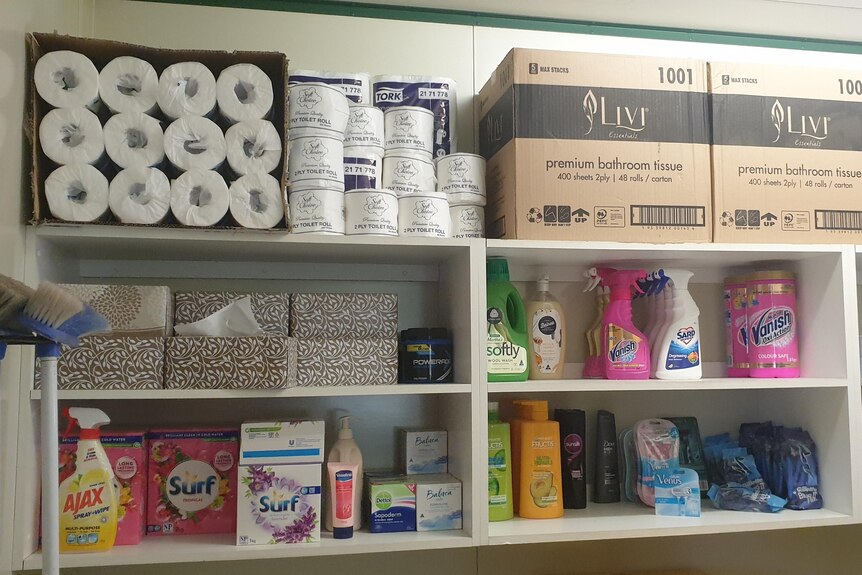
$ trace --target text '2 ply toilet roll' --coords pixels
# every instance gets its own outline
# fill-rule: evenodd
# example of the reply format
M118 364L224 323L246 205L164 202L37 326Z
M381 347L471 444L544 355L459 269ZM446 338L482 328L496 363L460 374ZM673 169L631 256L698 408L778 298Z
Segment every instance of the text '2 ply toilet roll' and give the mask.
M70 222L93 222L106 214L109 206L108 196L109 192L107 179L101 172L92 166L84 164L74 164L59 167L47 177L45 184L45 192L49 208L53 217Z
M312 83L294 85L289 88L289 138L313 134L326 134L333 137L343 138L349 114L349 105L347 99L339 89L322 83Z
M109 190L109 204L111 211L123 224L157 224L163 221L170 210L171 190L170 182L164 173L155 168L146 167L121 170L110 183Z
M226 156L226 141L221 129L212 121L206 118L194 116L187 116L171 123L165 131L164 140L164 148L166 156L174 165L183 170L190 170L194 169L207 170L217 169L223 162Z
M288 169L291 192L301 190L316 188L330 189L343 192L345 184L344 179L343 144L341 138L318 136L299 137L290 141L290 150L288 162Z
M45 54L38 59L34 71L34 84L39 95L50 105L57 108L71 108L86 107L94 109L99 105L99 73L90 59L79 53L71 51L54 51Z
M103 129L97 115L84 108L59 108L50 111L43 119L39 127L39 136L42 149L49 159L59 164L94 164L102 158L105 150Z
M171 65L164 70L160 76L157 100L160 108L169 119L175 119L185 116L207 116L215 109L217 98L216 81L212 72L204 65L198 62L184 62Z
M228 211L230 203L230 194L227 186L221 175L214 171L208 170L190 170L172 182L170 203L173 214L180 223L187 226L205 227L215 225L224 218Z
M147 113L151 114L157 111L157 98L159 82L158 76L151 64L141 59L130 56L120 56L110 61L102 70L99 75L99 92L101 99L113 113Z
M269 173L276 169L282 159L283 153L281 139L275 127L271 122L257 119L240 122L230 127L225 134L227 160L232 170L238 174L243 175L255 172Z
M235 64L223 70L220 74L217 81L217 100L220 113L231 123L264 118L269 114L273 104L273 87L270 78L257 66L253 64Z
M284 217L284 200L279 183L272 175L261 173L256 173L243 176L230 185L230 213L241 227L254 229L270 229L277 225Z
M104 143L107 154L115 164L122 168L140 168L154 166L162 162L165 156L164 147L164 135L159 121L149 115L138 112L117 114L111 117L104 126Z
M305 83L322 83L331 85L340 89L351 102L357 104L370 104L371 83L369 74L363 73L346 73L312 70L290 70L288 78L289 86Z

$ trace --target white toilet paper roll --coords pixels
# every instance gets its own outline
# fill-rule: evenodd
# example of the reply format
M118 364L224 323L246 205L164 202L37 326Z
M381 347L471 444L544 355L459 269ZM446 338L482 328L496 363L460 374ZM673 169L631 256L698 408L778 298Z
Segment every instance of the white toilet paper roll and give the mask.
M302 83L325 83L336 87L342 90L351 103L362 104L370 104L371 79L368 73L346 73L312 70L290 70L288 80L290 86Z
M108 182L105 176L98 170L92 166L84 164L73 164L60 167L52 172L47 178L45 184L45 192L49 208L54 217L68 222L93 222L106 214L109 206L108 197Z
M484 238L484 208L480 206L468 205L450 205L451 232L451 236L455 238Z
M373 148L379 150L379 154L383 155L384 137L384 120L383 111L373 106L357 106L350 107L350 113L344 136L344 143L345 149L358 147L367 148Z
M230 213L241 227L254 229L270 229L277 225L285 216L284 201L279 182L271 175L263 173L252 173L241 177L232 183L230 187Z
M164 135L160 123L153 117L140 112L119 113L111 117L104 126L104 139L106 151L112 161L122 168L142 168L158 165L164 158Z
M211 71L204 65L198 62L184 62L171 65L164 70L160 76L157 99L160 109L171 119L175 119L185 116L208 116L215 108L217 99L216 80Z
M43 119L39 127L39 136L42 149L48 158L59 164L93 164L99 161L105 151L104 136L102 127L97 116L86 108L59 108L50 111Z
M425 154L431 159L434 145L433 135L434 131L434 116L432 112L424 108L412 106L400 106L386 109L384 113L385 138L384 145L386 152L407 150L413 153Z
M201 227L213 226L223 219L229 209L230 201L230 194L227 186L221 175L214 171L194 169L184 173L171 183L171 210L178 221L183 225Z
M298 137L290 141L290 151L288 161L288 167L291 192L308 189L331 189L343 192L345 184L344 179L343 144L340 138L320 136Z
M221 129L212 121L206 118L195 116L187 116L171 123L165 131L164 140L164 150L167 157L174 165L183 170L190 170L194 169L205 170L217 169L226 158L226 141Z
M289 88L289 138L312 134L324 134L343 139L349 113L349 106L348 101L343 92L337 88L321 83L296 84Z
M486 196L485 179L486 160L480 155L464 153L455 153L437 159L435 163L438 184L437 191L448 194L451 202L454 195L463 194L476 194Z
M158 169L149 167L123 169L111 180L109 188L109 205L112 212L123 224L157 224L163 221L170 210L171 190L170 182L164 173Z
M227 160L232 170L238 174L243 175L255 172L269 173L276 169L282 159L283 153L281 139L274 125L269 121L258 119L243 121L235 124L228 129L225 135L226 144Z
M151 64L141 59L130 56L120 56L110 61L102 70L99 75L99 93L102 100L113 113L128 113L132 112L151 113L157 111L157 98L159 81L158 76Z
M87 107L93 109L99 105L99 75L98 71L90 59L80 53L62 50L47 53L40 57L36 64L34 71L34 81L38 94L50 105L59 108L70 108Z
M217 92L217 100L220 113L231 123L264 118L269 114L273 103L273 87L270 78L257 66L253 64L235 64L223 70L219 75L216 88Z
M414 156L409 154L400 154L396 155L386 155L383 160L382 187L395 191L400 196L407 194L424 193L434 192L436 188L436 179L434 165L427 157Z
M292 234L315 233L344 235L345 225L344 208L345 194L339 191L324 189L309 189L298 192L290 192L289 197L290 226Z
M450 236L451 224L448 200L444 194L432 192L420 194L403 195L399 197L399 209L398 216L400 236L415 237L430 237L445 238Z
M390 190L382 189L356 189L345 192L345 209L346 235L373 235L398 236L398 202L397 195Z

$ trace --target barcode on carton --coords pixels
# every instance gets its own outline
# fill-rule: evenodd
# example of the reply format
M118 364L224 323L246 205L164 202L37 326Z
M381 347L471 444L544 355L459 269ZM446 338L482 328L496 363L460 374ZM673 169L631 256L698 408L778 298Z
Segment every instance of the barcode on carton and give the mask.
M830 230L862 230L862 211L836 210L815 210L815 229Z
M631 226L657 226L680 227L702 227L706 225L706 215L704 206L671 206L649 205L631 205Z

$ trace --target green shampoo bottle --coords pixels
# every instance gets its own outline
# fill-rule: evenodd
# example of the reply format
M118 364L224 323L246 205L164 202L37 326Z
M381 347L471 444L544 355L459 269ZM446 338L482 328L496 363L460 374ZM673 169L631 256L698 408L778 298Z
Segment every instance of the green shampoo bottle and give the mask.
M529 341L526 312L522 298L517 289L510 281L507 260L500 258L490 258L486 262L487 284L487 344L486 353L488 382L521 382L527 380L529 371Z
M488 493L489 521L504 521L514 518L513 501L511 455L510 425L499 420L498 406L497 402L489 402L488 425Z

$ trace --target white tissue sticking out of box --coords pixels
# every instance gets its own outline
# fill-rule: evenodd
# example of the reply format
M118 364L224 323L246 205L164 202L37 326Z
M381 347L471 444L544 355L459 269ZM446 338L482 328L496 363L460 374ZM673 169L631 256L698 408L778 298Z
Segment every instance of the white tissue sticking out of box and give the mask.
M193 323L175 325L174 329L176 334L180 336L238 337L249 336L264 336L264 332L255 319L251 304L251 296L236 301L203 319Z

